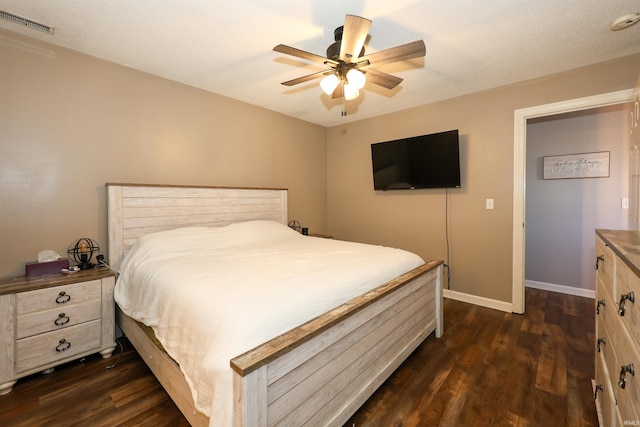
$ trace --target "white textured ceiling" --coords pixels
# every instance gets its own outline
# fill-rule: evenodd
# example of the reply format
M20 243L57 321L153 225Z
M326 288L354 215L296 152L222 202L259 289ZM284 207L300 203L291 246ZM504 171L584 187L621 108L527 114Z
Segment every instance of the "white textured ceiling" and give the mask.
M136 69L325 126L329 126L387 113L620 57L640 52L640 24L619 32L610 31L610 22L622 15L640 12L638 0L264 0L0 0L0 9L55 27L55 35L48 35L0 19L0 27ZM426 43L426 57L377 68L405 79L398 87L391 91L368 84L357 100L346 102L347 116L341 117L343 102L324 95L315 80L291 88L282 86L281 82L324 69L320 65L273 52L271 48L280 43L324 56L326 48L333 42L333 30L343 23L345 14L357 15L373 20L366 46L367 54L421 39Z

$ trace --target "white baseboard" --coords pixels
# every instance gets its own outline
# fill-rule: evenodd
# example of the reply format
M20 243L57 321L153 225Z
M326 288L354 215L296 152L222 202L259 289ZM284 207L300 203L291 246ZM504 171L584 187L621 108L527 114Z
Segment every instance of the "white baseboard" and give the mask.
M447 289L443 289L443 297L484 307L512 313L512 303L500 301L459 292Z
M568 286L529 280L525 280L525 287L527 287L549 291L572 295L583 297L591 298L595 298L595 290L585 289Z
M463 293L447 289L443 289L443 297L480 306L507 312L512 312L512 303L487 298ZM551 284L549 283L525 280L525 286L527 287L566 294L589 298L595 298L595 291L593 290L578 288L562 285Z

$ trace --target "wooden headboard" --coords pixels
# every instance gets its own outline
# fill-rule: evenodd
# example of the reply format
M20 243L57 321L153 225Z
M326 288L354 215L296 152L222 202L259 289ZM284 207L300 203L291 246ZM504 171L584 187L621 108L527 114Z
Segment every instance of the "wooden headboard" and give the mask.
M287 189L240 188L189 186L177 186L107 183L108 219L108 261L112 269L117 272L122 261L128 250L138 238L150 233L188 226L222 226L237 222L252 220L272 220L287 224Z

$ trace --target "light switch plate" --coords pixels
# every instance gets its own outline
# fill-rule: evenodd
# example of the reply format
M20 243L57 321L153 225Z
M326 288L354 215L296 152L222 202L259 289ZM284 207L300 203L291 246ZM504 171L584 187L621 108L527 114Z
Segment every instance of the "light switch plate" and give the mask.
M486 199L486 209L490 210L494 209L494 199Z
M621 203L621 208L624 209L629 209L629 198L622 198Z

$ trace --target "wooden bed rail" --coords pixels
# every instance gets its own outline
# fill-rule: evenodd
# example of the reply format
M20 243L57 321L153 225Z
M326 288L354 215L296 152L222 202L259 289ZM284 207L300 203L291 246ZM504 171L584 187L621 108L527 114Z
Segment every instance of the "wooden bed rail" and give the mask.
M275 338L236 357L230 361L230 366L237 374L244 376L276 359L283 354L315 337L339 322L363 309L413 279L444 264L442 260L431 260L409 272L392 280L329 311ZM441 326L440 318L436 330L436 336L440 336Z
M442 261L431 261L298 327L232 360L234 399L234 426L257 427L300 425L342 426L348 419L421 343L433 332L438 338L442 332L442 295L441 291Z

